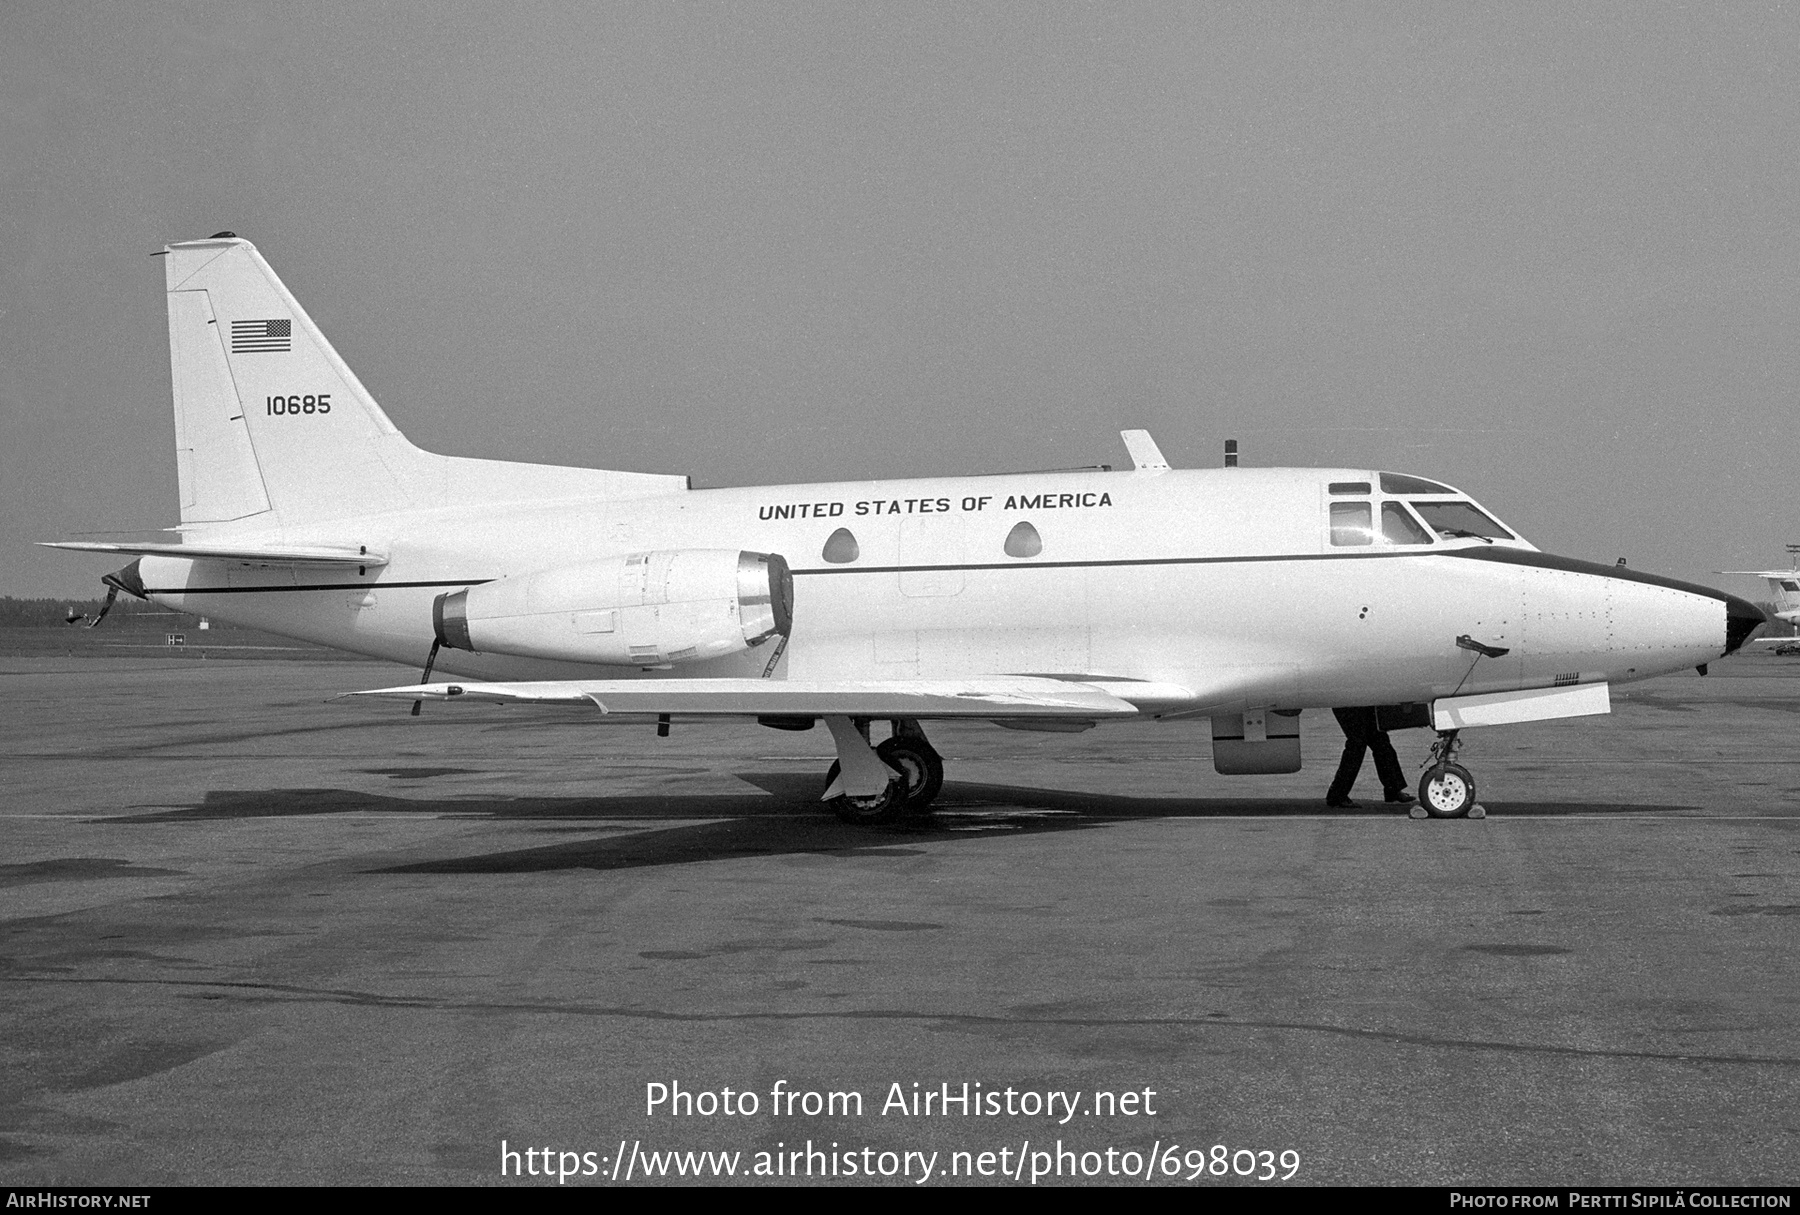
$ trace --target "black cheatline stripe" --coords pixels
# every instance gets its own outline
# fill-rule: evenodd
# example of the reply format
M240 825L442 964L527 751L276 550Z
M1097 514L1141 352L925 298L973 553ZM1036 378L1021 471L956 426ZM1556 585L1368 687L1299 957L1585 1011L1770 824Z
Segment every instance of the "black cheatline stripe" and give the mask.
M489 578L440 581L372 582L284 585L248 587L197 587L145 588L144 595L164 594L226 594L357 590L372 591L386 589L444 587L465 587L483 584L494 580Z
M1578 573L1667 588L1701 596L1754 611L1748 602L1710 587L1628 569L1520 549L1492 547L1402 552L1361 552L1122 559L1046 562L1025 560L1009 562L896 566L841 566L791 569L794 576L966 571L1141 567L1193 565L1435 558L1457 558ZM399 582L365 582L252 587L147 588L148 594L227 594L474 586L494 580L487 578Z
M1258 555L1250 556L1160 558L1049 562L1031 561L983 564L854 567L826 567L791 570L795 576L924 572L1084 568L1307 561L1354 559L1362 560L1449 555L1441 553L1346 553ZM465 587L493 581L489 578L406 582L368 582L247 587L147 588L146 594L225 594L425 587Z
M1405 552L1357 552L1351 553L1295 554L1093 560L1048 562L1024 560L1000 563L857 567L853 566L802 568L792 568L793 575L920 572L1090 568L1247 563L1386 559L1448 555L1443 553Z
M1617 567L1520 549L1494 547L1399 552L1367 551L1302 554L1251 555L1044 562L1025 560L1003 563L991 563L861 567L846 566L791 569L794 576L919 572L1130 567L1419 558L1460 558L1572 572L1668 588L1714 599L1729 604L1748 604L1732 595L1706 586Z
M1544 553L1508 548L1483 546L1457 549L1438 554L1443 556L1577 573L1672 589L1750 608L1747 601L1711 587L1638 571L1622 566L1612 566Z

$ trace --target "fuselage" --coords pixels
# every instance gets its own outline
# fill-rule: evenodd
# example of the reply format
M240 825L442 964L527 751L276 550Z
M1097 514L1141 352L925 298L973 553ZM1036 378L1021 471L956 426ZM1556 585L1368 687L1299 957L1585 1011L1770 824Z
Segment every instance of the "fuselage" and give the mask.
M782 555L795 578L792 634L773 664L771 647L649 671L446 650L438 668L479 680L754 676L836 679L1028 674L1149 681L1189 691L1170 712L1193 713L1427 701L1450 695L1635 680L1703 664L1733 649L1763 615L1750 603L1701 586L1545 555L1449 487L1364 469L1226 469L1178 471L1093 471L700 490L646 496L392 511L280 531L209 527L207 541L362 544L387 556L387 565L324 575L290 567L146 555L137 569L146 594L178 609L407 664L422 663L434 637L432 602L445 592L600 557L641 551L736 549ZM1506 653L1478 659L1459 636Z

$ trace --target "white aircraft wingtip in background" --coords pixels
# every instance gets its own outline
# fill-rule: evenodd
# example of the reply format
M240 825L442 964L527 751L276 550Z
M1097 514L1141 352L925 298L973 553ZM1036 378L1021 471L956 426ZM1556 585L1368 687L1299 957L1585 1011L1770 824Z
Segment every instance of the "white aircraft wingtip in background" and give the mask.
M104 580L110 589L209 617L426 668L421 684L358 694L375 699L593 706L596 722L743 717L783 730L827 725L838 756L824 794L846 821L876 823L928 808L944 776L922 722L972 718L1023 730L1082 730L1111 720L1209 718L1215 768L1229 774L1292 772L1300 767L1299 712L1308 707L1385 706L1439 731L1419 797L1439 817L1469 813L1474 779L1453 760L1461 728L1607 712L1607 685L1705 664L1738 648L1765 616L1751 603L1708 587L1542 553L1467 495L1435 480L1379 470L1240 468L1174 470L1145 430L1121 432L1134 468L696 490L686 477L445 457L416 449L394 425L249 242L223 233L165 249L180 509L180 543L55 545L137 557ZM873 746L870 725L884 720L892 735Z

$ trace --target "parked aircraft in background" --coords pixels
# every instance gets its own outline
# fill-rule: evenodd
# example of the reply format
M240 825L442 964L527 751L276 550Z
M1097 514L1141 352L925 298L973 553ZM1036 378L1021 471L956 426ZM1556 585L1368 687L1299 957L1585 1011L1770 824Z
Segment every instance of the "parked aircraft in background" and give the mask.
M1120 720L1208 721L1216 770L1233 775L1298 770L1300 711L1306 707L1401 705L1440 732L1419 796L1433 815L1468 814L1475 782L1453 759L1461 728L1608 712L1608 685L1697 666L1735 650L1764 617L1753 604L1707 587L1542 553L1462 491L1423 477L1365 469L1171 468L1145 431L1123 432L1134 468L698 490L684 477L443 457L417 449L398 431L250 243L224 233L165 249L181 514L176 543L57 545L137 555L108 586L184 611L426 668L425 683L361 693L395 699L591 706L601 721L658 722L737 716L787 730L826 724L838 753L825 796L849 822L883 822L930 805L944 773L921 723L961 717L1021 730L1071 731Z
M1792 568L1784 570L1740 571L1722 571L1720 573L1764 578L1768 583L1775 607L1774 618L1791 625L1800 625L1800 544L1788 544L1787 549L1794 564ZM1764 636L1753 639L1754 644L1773 646L1776 654L1800 654L1800 636Z

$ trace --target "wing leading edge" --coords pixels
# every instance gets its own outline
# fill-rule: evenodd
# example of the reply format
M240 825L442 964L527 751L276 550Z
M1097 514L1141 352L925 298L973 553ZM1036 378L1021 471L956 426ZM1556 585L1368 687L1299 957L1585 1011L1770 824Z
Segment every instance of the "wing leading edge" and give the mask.
M799 715L891 718L1122 719L1137 717L1141 710L1127 699L1091 684L1036 677L998 677L962 680L829 681L734 679L685 679L541 681L510 683L448 682L375 689L346 695L408 701L453 699L489 703L541 705L593 705L605 714L671 714L725 717ZM1160 685L1127 684L1120 687L1153 687L1167 695Z

